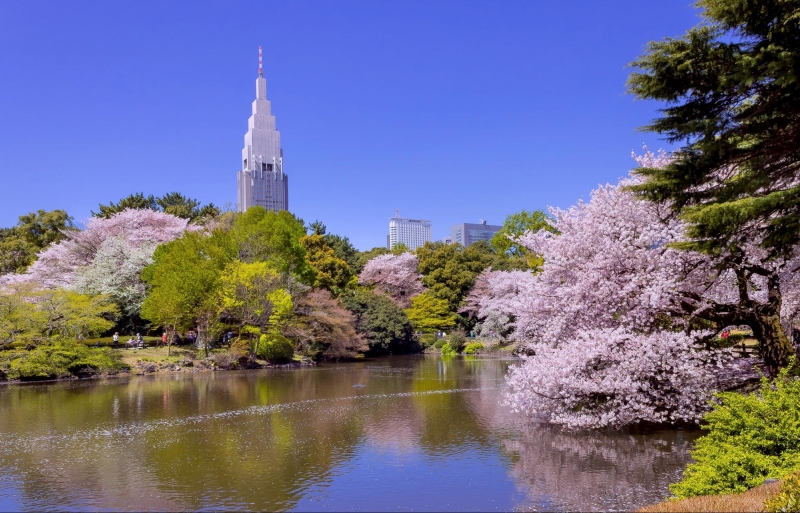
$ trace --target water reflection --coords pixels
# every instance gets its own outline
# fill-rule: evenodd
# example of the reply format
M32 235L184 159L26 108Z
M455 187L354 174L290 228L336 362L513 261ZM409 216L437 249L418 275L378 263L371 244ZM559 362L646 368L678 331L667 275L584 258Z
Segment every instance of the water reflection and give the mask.
M629 509L660 499L686 462L693 433L674 431L634 435L576 435L526 424L500 404L506 369L514 361L482 358L395 357L357 363L324 365L306 369L164 375L100 382L80 382L0 387L0 509L121 510L251 509L256 510L390 510Z

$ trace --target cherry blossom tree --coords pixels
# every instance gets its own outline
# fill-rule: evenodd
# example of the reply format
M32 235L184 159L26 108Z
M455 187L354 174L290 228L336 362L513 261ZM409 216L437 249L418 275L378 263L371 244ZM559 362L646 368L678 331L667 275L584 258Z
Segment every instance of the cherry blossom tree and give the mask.
M543 231L525 234L518 242L545 259L539 274L491 272L486 278L488 285L480 297L467 300L478 303L478 317L487 319L502 313L511 319L512 338L523 343L533 356L509 374L510 404L519 412L571 427L619 426L640 421L665 422L696 421L705 410L709 393L723 384L731 386L753 375L743 365L712 346L718 330L730 324L748 324L765 347L764 358L767 370L774 372L781 362L769 350L778 311L785 330L798 311L797 259L774 259L754 243L722 257L681 250L680 245L685 239L685 226L668 213L667 207L637 199L626 187L635 179L624 179L617 186L606 185L593 191L590 200L565 210L550 209L557 235ZM669 156L648 152L641 159L657 165Z
M377 289L386 294L402 308L408 308L411 304L411 298L421 293L425 290L422 284L422 277L417 270L419 263L417 256L409 252L398 255L386 254L374 258L367 262L359 276L359 283L366 285L374 285Z
M129 209L114 215L108 219L94 218L88 220L84 230L65 232L66 239L49 247L37 256L37 260L24 276L46 288L65 287L73 287L79 270L91 265L98 254L106 257L115 252L119 255L119 245L122 240L131 251L145 247L151 256L156 245L170 241L182 235L187 228L188 221L171 215L150 210L139 210ZM118 239L113 242L106 242L110 239ZM103 248L104 242L108 246Z
M50 246L39 254L36 260L26 273L0 276L0 286L26 282L45 289L67 288L85 294L96 295L100 294L110 296L126 316L138 315L146 292L140 277L142 269L151 263L155 246L180 237L187 229L187 220L157 211L127 209L108 218L93 218L88 221L84 230L64 231L65 239Z

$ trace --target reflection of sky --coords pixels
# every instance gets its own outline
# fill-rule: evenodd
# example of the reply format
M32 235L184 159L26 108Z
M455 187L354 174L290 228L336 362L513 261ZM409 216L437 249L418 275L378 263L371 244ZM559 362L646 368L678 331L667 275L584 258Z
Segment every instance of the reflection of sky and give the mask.
M501 458L496 449L470 444L462 446L463 451L432 457L420 451L398 453L393 451L380 450L369 444L359 446L354 457L333 470L328 480L314 484L305 491L293 510L300 511L508 511L524 500L526 496L518 491L508 472L508 462Z
M7 476L0 475L0 512L11 512L22 511L23 506L19 499L21 496L19 488L19 484Z

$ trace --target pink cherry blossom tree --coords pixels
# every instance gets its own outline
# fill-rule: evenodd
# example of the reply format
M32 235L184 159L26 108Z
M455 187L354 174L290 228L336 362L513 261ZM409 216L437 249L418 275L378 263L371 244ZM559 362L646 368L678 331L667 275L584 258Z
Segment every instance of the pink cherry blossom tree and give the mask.
M417 256L409 252L398 255L386 254L374 258L367 262L359 276L359 283L366 285L374 285L376 289L386 294L397 304L403 308L408 308L411 304L411 298L421 293L425 290L421 280L422 276L417 270L419 263Z
M139 277L143 268L150 263L156 246L180 237L187 229L188 221L169 214L150 210L127 209L108 218L90 218L84 230L65 232L66 239L45 249L26 273L19 275L5 275L1 281L7 283L30 282L44 288L67 288L90 294L107 294L114 298L124 312L128 314L138 313L145 291Z
M564 210L550 209L557 235L547 232L527 233L519 242L545 259L540 273L489 272L487 278L488 285L478 298L467 299L479 305L478 316L487 319L506 314L511 320L512 338L521 342L533 356L509 374L510 404L518 411L559 424L575 427L619 426L637 421L670 422L698 420L713 389L752 377L752 362L734 361L726 351L715 350L710 343L717 332L704 329L710 325L747 324L763 336L757 320L763 311L778 306L785 329L798 312L798 279L794 272L800 262L773 259L754 244L738 250L734 258L718 258L678 249L673 245L684 240L684 226L662 206L639 200L625 188L633 179L625 179L615 186L607 185L594 190L589 201ZM655 166L669 157L648 152L639 161ZM764 358L769 371L771 362L768 355Z

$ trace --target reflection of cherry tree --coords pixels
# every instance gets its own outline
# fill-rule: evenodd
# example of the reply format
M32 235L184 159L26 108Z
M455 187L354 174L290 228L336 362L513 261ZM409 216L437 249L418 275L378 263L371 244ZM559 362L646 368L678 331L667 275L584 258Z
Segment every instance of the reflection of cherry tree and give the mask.
M504 440L504 446L515 461L511 474L518 486L528 496L528 507L535 510L596 511L628 511L663 500L669 494L667 485L678 480L688 460L693 440L698 433L674 430L648 433L605 433L601 435L565 432L554 427L530 425L522 429L518 438L509 437Z

